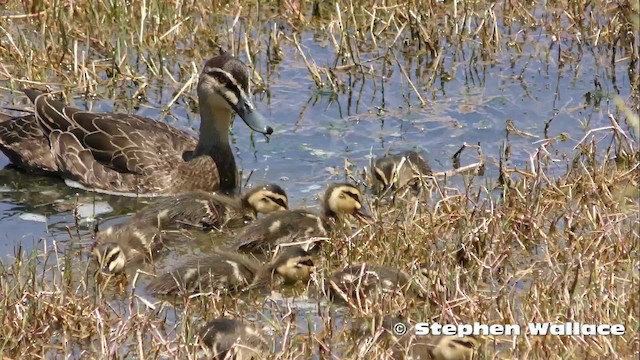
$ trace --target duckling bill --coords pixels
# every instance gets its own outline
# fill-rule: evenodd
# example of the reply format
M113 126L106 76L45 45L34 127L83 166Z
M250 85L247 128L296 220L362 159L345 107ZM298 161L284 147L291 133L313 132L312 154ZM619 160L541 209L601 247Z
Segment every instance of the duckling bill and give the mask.
M362 194L358 188L348 183L336 183L329 186L322 200L323 212L319 214L303 209L277 212L264 217L251 224L238 236L233 248L240 251L252 253L267 253L280 244L306 240L315 237L328 237L332 230L336 229L338 225L345 224L347 215L366 221L371 221L371 216L365 211Z
M288 206L288 199L284 190L276 184L269 184L252 189L239 199L223 195L203 192L191 192L172 197L164 198L144 208L134 215L126 222L99 233L93 251L94 255L105 272L120 273L127 264L149 259L167 242L176 240L181 238L180 234L174 231L186 227L197 227L205 230L214 229L218 230L239 227L256 218L258 213L266 214L286 210Z
M254 258L233 251L217 250L206 256L189 260L183 263L171 271L160 275L148 285L147 291L154 294L164 294L191 293L199 291L211 291L222 290L232 292L263 287L271 285L288 284L293 284L299 281L307 282L315 268L310 254L299 247L286 247L268 264L262 265Z

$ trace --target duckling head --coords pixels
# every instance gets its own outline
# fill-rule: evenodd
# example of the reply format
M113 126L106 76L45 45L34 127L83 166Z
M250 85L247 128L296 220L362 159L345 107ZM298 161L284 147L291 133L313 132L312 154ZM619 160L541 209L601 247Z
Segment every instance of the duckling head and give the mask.
M267 214L272 212L286 210L288 209L288 198L286 192L279 186L275 184L268 184L263 186L257 187L248 192L243 198L244 205L252 209L257 213Z
M416 184L416 177L424 175L431 175L432 172L428 163L420 154L415 151L406 151L399 154L386 156L376 160L373 166L374 181L381 185L383 191L392 187L398 189L410 184Z
M94 247L92 252L101 268L102 272L116 274L121 273L124 269L127 262L126 256L122 248L117 243L111 242L107 242L98 244Z
M479 348L480 344L477 337L473 336L457 337L459 336L445 336L438 339L440 340L436 345L429 348L432 358L446 360L469 360L473 358L476 351Z
M305 250L297 246L288 246L290 247L281 248L280 252L275 257L273 264L274 272L279 275L288 283L294 283L299 281L306 282L310 279L311 274L315 271L315 266L311 255Z
M372 219L370 215L366 211L363 205L363 195L357 187L348 183L338 183L330 185L324 195L323 203L326 216L337 218L341 218L345 215L349 214L352 215L360 220L368 221Z
M252 130L265 134L273 134L273 129L266 124L266 120L255 108L250 96L249 73L245 64L238 59L228 54L223 54L212 58L207 61L200 76L198 86L198 93L203 120L213 112L229 113L229 116L216 118L220 122L218 130L228 132L231 120L231 111L235 112ZM222 119L226 120L223 125Z

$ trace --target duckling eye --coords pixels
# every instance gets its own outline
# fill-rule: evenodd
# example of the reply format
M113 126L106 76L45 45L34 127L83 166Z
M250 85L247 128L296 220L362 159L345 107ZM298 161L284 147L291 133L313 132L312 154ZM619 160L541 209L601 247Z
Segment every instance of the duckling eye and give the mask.
M343 193L340 193L339 198L341 199L345 199L346 197L347 196Z

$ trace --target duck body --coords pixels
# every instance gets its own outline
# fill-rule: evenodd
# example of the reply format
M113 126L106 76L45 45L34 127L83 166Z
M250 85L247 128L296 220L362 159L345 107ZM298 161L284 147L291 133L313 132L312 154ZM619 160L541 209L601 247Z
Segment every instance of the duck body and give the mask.
M269 351L269 347L265 338L254 328L245 324L238 320L226 318L220 318L208 322L200 329L199 334L201 341L211 352L210 357L217 360L227 359L244 360L256 360L265 358Z
M242 226L255 219L258 213L268 213L286 210L288 206L288 199L284 190L276 184L268 184L253 188L240 198L200 191L187 193L161 199L145 207L131 217L128 221L98 233L93 252L103 270L113 273L121 272L127 264L148 259L167 242L182 238L176 230L186 228L195 228L205 230L215 230L230 229Z
M331 274L327 286L330 298L335 301L343 302L374 297L378 297L382 294L387 293L395 293L399 291L419 297L424 297L424 292L420 284L416 283L409 274L397 269L387 266L362 263L346 267Z
M408 186L415 188L419 185L420 177L432 175L432 171L426 159L415 151L405 151L400 153L379 158L375 160L373 167L374 180L383 191L389 188L399 189Z
M319 215L304 209L285 211L271 214L249 225L238 237L232 248L240 251L252 253L267 253L279 245L296 241L303 241L313 237L328 237L335 228L337 223L343 223L345 215L352 215L357 218L366 219L371 217L364 211L362 193L354 186L347 183L336 183L329 186L322 201L323 205L323 213Z
M33 114L16 117L11 117L4 114L0 114L0 149L8 158L12 165L30 173L41 175L49 175L56 174L58 168L48 145L48 140Z
M314 269L314 265L309 254L301 248L293 247L284 248L269 264L263 265L254 258L237 252L219 249L205 256L187 260L168 273L161 274L148 285L147 291L156 294L192 293L198 291L214 291L219 290L231 292L262 287L274 284L289 283L308 280Z
M287 210L288 206L288 198L286 192L279 186L275 184L269 184L256 187L241 197L233 197L215 193L209 193L202 191L196 191L163 198L145 207L133 215L130 222L140 224L155 225L162 230L171 230L186 227L196 227L206 230L219 230L226 227L236 228L256 219L258 213L268 214L273 212Z
M195 190L233 192L237 187L237 168L228 137L234 111L254 130L267 134L273 131L255 109L249 95L248 72L243 63L229 55L220 55L206 62L198 84L201 121L199 140L185 132L158 121L136 115L113 113L97 113L81 110L52 99L37 90L29 89L23 90L35 106L35 114L5 120L0 123L0 148L15 164L31 172L40 171L51 173L66 179L75 181L87 189L140 194L175 194ZM39 160L34 157L47 152L51 154Z
M302 240L314 237L325 237L329 235L330 224L328 220L310 211L302 209L297 209L288 211L270 214L254 222L244 229L240 235L239 240L232 247L236 250L248 253L259 254L266 254L271 253L278 245L289 243L300 238Z

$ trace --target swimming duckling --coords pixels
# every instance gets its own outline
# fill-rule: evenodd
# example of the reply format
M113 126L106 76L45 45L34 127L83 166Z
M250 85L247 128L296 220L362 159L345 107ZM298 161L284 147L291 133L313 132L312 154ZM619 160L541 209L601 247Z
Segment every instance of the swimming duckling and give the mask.
M222 289L233 292L267 286L271 284L291 284L301 281L308 281L315 268L310 255L300 247L288 247L282 248L270 263L262 265L255 259L243 254L231 251L217 250L207 256L189 260L179 266L172 271L159 276L146 287L148 292L158 294L171 294L181 292L194 292L200 289L207 290Z
M396 189L400 189L408 185L416 191L420 183L420 177L424 176L428 176L432 174L431 169L427 161L421 155L414 151L405 151L395 155L389 155L376 159L373 166L374 180L383 191L389 188Z
M161 230L181 228L185 226L194 226L206 229L219 229L223 227L236 227L244 225L248 221L255 220L258 213L265 214L288 209L288 198L286 192L279 186L275 184L267 184L252 189L240 198L231 197L221 194L199 191L182 194L172 197L164 198L142 209L132 216L130 223L141 223L158 226Z
M113 274L122 272L127 264L139 262L144 259L151 259L153 254L158 251L167 240L180 238L178 233L164 230L175 230L189 225L209 229L235 228L244 225L247 221L255 219L258 213L266 214L288 209L288 199L284 190L279 185L269 184L254 188L239 199L220 194L201 192L191 192L161 199L157 202L144 208L131 217L128 221L99 233L93 249L93 254L104 271Z
M254 328L245 324L238 320L226 318L220 318L208 322L200 329L199 336L202 342L210 351L211 358L218 360L226 359L247 360L254 359L256 360L265 358L268 353L269 346L265 338Z
M330 298L335 301L362 301L372 297L379 296L384 293L395 293L399 291L420 298L425 298L427 294L424 285L424 279L422 277L426 275L427 270L421 270L417 278L413 278L408 274L397 269L385 266L360 263L334 272L327 281L327 286Z
M346 215L351 215L360 220L368 221L372 218L364 209L362 194L358 188L348 183L336 183L329 186L325 193L322 201L323 213L319 215L304 209L285 211L271 214L256 221L247 227L237 238L239 239L232 247L237 250L253 253L266 253L279 244L292 242L294 240L303 240L315 237L327 237L336 223L344 224Z

